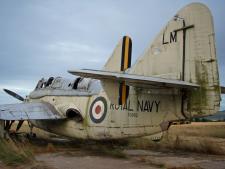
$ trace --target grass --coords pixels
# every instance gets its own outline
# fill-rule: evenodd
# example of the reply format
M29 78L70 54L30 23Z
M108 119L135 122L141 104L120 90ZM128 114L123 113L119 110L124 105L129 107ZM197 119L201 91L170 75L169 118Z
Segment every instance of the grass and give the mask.
M14 140L0 140L0 161L7 165L18 166L22 164L31 164L35 166L34 168L43 168L48 169L50 168L34 161L33 154L44 153L55 153L59 152L65 155L82 157L88 155L109 157L126 159L127 158L132 159L133 157L128 155L124 149L132 149L153 150L158 151L173 152L177 153L182 152L194 152L208 154L221 154L225 155L225 123L194 123L190 125L182 125L172 126L168 131L164 133L163 139L159 142L151 141L148 137L140 138L135 138L124 140L103 141L83 140L75 139L77 140L57 140L58 136L36 129L35 130L39 138L28 140L23 137L18 137L18 142ZM157 168L172 169L203 169L197 166L179 167L174 167L168 168L164 162L151 159L144 155L141 155L135 159L142 163L148 164Z
M200 153L207 154L224 155L225 153L221 147L216 143L210 139L208 138L196 138L196 137L189 139L185 139L181 137L177 136L176 135L176 139L172 141L170 140L167 144L165 143L166 142L162 143L167 145L164 146L169 149L173 149L175 151L184 151Z
M162 141L158 142L151 141L148 137L132 139L115 141L109 141L75 140L69 140L64 142L55 141L47 138L47 134L43 132L44 134L44 139L42 139L31 142L30 146L33 153L47 153L56 152L60 150L77 151L78 149L85 152L88 152L94 155L107 156L117 158L127 158L127 156L123 150L126 149L136 149L170 151L185 151L201 153L214 154L225 154L225 140L224 142L225 134L225 123L193 123L190 125L182 125L172 126L169 131L165 132ZM22 162L25 160L28 153L23 149L22 153L13 153L13 155L2 153L0 151L0 157L4 160L5 155L9 161L15 161ZM41 131L37 130L39 135ZM15 157L15 160L9 160ZM6 159L6 163L10 163Z
M211 122L207 123L193 123L190 125L172 126L170 130L165 134L166 136L162 142L166 148L167 147L176 150L181 150L194 152L201 153L212 154L221 155L225 155L225 144L224 140L225 136L225 123L217 122Z
M225 123L217 123L213 122L213 123L209 122L211 123L195 123L188 125L179 125L173 126L168 130L170 131L165 132L163 138L160 142L156 142L152 141L147 137L135 139L131 139L130 138L128 147L134 149L156 150L167 151L165 150L174 151L183 151L200 153L209 154L221 155L225 155Z
M31 144L33 152L36 153L52 153L60 151L65 151L70 154L75 154L73 153L69 153L69 151L72 152L81 151L86 152L89 154L103 156L107 156L117 158L127 158L126 154L123 152L123 148L126 147L127 143L126 141L104 141L84 140L79 140L81 139L73 140L58 141L47 139L40 139L36 138L33 142L31 139ZM81 153L76 153L79 154Z
M0 139L0 159L4 164L9 165L17 165L30 162L34 159L32 159L33 156L30 150L25 148L26 149L19 147L21 146L15 145L15 143L10 139L8 140Z
M124 143L120 141L99 141L87 140L89 141L83 140L77 140L69 143L67 143L67 147L70 149L71 147L78 148L82 151L85 151L90 153L94 155L105 156L107 156L117 158L127 158L126 154L123 152L123 148L125 144L126 143ZM65 146L64 147L65 149Z
M204 122L206 123L200 122L196 122L189 125L171 126L170 130L168 132L169 135L172 135L187 136L185 137L190 136L207 137L221 138L225 138L225 123L223 122Z
M63 148L69 148L67 149L76 148L80 149L83 151L87 151L97 155L108 156L118 158L127 158L126 154L122 151L125 149L141 149L145 150L178 151L184 151L210 154L225 155L225 140L224 142L225 134L225 123L193 123L189 125L180 125L172 126L169 131L165 132L163 138L160 142L156 142L152 141L147 137L141 138L134 138L126 140L112 141L97 141L77 140L65 142L66 143L53 142L47 145L47 152L54 152L58 149Z

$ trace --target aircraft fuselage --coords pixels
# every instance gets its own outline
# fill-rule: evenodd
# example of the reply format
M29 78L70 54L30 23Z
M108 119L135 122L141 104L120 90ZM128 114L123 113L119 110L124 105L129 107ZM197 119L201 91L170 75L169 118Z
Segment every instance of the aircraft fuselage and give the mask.
M69 137L75 138L106 139L115 139L122 138L143 136L161 132L162 131L167 129L169 122L179 120L186 119L181 113L180 99L181 99L179 91L172 89L148 89L136 90L132 87L126 105L119 105L110 102L103 90L98 94L87 96L46 96L36 99L31 99L32 102L40 102L40 100L51 104L62 114L66 114L67 109L74 109L78 110L83 120L78 121L74 118L70 118L65 120L54 121L48 120L39 120L31 121L35 126L51 132Z

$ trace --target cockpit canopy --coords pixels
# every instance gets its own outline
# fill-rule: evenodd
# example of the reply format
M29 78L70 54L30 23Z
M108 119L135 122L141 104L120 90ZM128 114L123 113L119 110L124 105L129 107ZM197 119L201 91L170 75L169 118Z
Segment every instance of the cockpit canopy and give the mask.
M94 79L86 78L79 77L74 80L67 79L60 77L50 77L47 79L43 79L45 78L40 79L37 84L35 90L40 90L47 89L51 90L55 89L68 90L76 90L85 92L99 92L101 87L100 83L99 81Z

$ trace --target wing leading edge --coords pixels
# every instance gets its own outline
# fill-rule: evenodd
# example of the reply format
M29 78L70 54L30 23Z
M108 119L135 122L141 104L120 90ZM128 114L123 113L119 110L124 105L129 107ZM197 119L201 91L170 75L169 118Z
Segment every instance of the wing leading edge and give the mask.
M0 105L0 119L3 120L51 120L64 119L67 118L63 116L59 114L59 113L53 106L48 103L19 103L17 104L10 104Z
M166 79L162 78L146 76L132 74L124 73L111 72L107 71L93 70L87 69L83 69L81 70L72 70L67 72L71 73L71 74L80 76L90 78L102 80L107 80L119 82L123 82L125 81L127 85L138 87L149 86L166 87L185 88L197 88L201 87L197 84L195 84L179 80Z

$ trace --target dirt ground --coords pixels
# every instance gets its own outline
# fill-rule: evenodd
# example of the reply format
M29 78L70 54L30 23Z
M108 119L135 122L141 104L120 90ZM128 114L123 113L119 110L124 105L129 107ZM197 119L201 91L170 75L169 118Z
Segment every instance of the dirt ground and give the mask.
M140 150L127 150L125 153L129 155L129 159L118 159L106 157L98 156L93 156L86 154L81 156L80 153L78 156L75 151L69 155L65 152L46 154L41 154L36 156L37 161L44 162L45 165L55 169L73 169L71 168L88 169L92 168L101 169L113 169L117 168L130 169L157 169L161 168L180 169L211 169L225 169L225 157L223 156L202 155L189 153L170 153Z
M170 130L164 134L162 141L157 143L149 141L148 138L135 139L131 145L127 143L101 143L72 141L64 138L60 138L56 135L47 133L37 129L34 131L39 135L37 139L30 142L30 147L34 153L35 162L28 164L13 166L6 166L0 162L0 169L10 169L14 168L19 169L87 169L91 168L100 169L113 169L117 168L130 169L134 169L138 168L143 169L158 169L162 168L167 169L225 169L225 123L194 123L190 125L172 126ZM24 126L23 131L27 130L26 126ZM118 149L120 151L114 151Z

